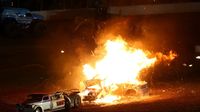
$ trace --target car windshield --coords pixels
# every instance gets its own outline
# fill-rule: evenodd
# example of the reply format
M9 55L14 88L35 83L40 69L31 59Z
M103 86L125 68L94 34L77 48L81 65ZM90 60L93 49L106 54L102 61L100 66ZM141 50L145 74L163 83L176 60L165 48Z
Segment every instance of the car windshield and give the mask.
M41 94L30 94L32 95L28 95L26 100L24 101L27 102L37 102L42 101L43 95Z

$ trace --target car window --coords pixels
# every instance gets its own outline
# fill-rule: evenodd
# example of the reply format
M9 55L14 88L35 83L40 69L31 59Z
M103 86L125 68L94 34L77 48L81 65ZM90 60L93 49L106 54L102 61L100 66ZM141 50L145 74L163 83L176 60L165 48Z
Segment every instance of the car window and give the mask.
M25 102L37 102L42 100L42 97L38 96L28 96Z
M48 96L44 96L43 99L43 101L49 100L49 97Z
M57 100L62 98L64 97L60 94L54 94L56 95L52 96L52 100Z

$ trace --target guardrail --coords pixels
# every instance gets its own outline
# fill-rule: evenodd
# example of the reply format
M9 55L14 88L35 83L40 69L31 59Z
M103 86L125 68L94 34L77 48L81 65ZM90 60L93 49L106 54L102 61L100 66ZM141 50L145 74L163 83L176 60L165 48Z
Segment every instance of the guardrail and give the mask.
M111 7L108 8L108 14L120 15L124 16L129 15L145 15L158 14L173 13L177 13L194 12L200 12L200 2L191 2L187 3L182 3L166 4L161 4L145 5L139 5L127 6Z
M187 3L182 3L166 4L162 4L144 5L139 5L127 6L123 6L113 7L115 6L108 7L107 13L113 15L119 15L123 16L132 15L148 15L157 14L176 13L195 12L200 12L200 2L191 2ZM84 8L82 9L73 9L57 10L39 11L33 11L33 13L36 13L44 16L45 20L49 20L64 19L71 19L77 16L86 17L93 17L96 15L95 8Z

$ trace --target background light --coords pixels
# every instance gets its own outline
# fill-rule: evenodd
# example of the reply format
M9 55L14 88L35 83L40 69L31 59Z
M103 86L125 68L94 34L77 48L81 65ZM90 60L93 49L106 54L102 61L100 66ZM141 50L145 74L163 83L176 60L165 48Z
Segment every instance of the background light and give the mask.
M196 56L196 59L200 60L200 56Z
M63 54L65 51L63 50L59 51Z

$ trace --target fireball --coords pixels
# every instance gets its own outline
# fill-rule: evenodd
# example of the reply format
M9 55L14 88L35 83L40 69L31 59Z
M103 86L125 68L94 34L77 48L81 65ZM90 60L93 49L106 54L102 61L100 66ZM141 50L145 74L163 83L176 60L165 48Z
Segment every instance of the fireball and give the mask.
M97 83L96 82L86 87L86 89L89 89L98 90L94 92L98 95L92 99L95 99L95 102L99 102L110 103L118 100L122 97L112 94L121 87L122 89L127 88L131 85L138 85L146 83L146 82L139 79L142 70L146 69L153 66L159 59L163 57L165 59L172 60L177 55L175 55L171 52L170 51L170 56L164 55L161 54L163 53L158 53L154 55L152 54L148 51L143 50L139 48L135 48L131 47L128 43L119 36L112 40L107 40L104 45L100 55L102 56L100 59L96 61L94 65L88 64L83 65L83 71L86 78L86 80L93 80L97 79L101 81ZM89 90L88 93L90 95Z

